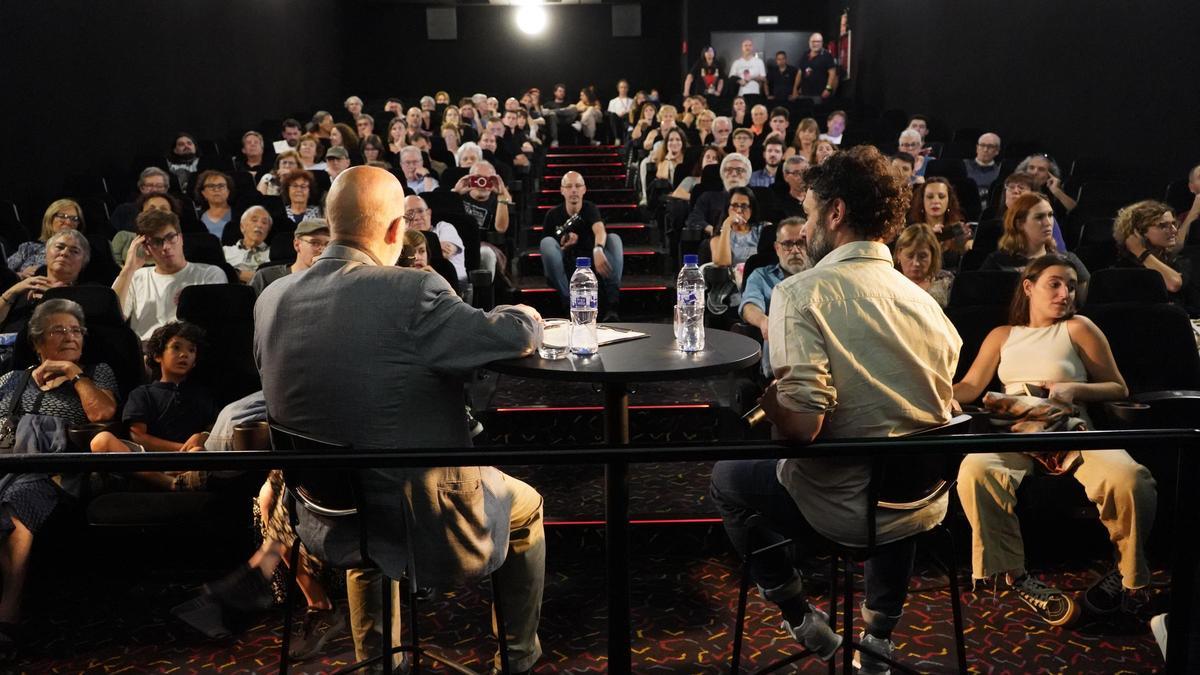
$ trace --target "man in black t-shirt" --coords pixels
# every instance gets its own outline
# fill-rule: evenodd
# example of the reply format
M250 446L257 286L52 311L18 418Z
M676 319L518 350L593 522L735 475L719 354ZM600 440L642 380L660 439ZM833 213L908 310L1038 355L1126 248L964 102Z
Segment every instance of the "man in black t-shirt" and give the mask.
M794 94L820 99L828 99L834 94L837 84L836 62L830 53L823 48L823 36L819 33L814 33L810 36L809 43L810 51L802 55L799 65L799 79Z
M784 51L779 51L775 56L775 67L767 70L767 96L770 101L780 102L797 98L795 92L799 70L788 63L787 56Z
M543 221L543 238L540 244L541 258L547 282L557 291L565 306L569 299L569 273L574 273L576 257L592 257L593 268L603 289L601 301L606 308L602 313L602 321L616 321L620 282L623 268L623 245L617 234L607 233L598 209L593 203L582 200L587 188L582 175L573 170L563 176L560 189L565 202L550 210Z

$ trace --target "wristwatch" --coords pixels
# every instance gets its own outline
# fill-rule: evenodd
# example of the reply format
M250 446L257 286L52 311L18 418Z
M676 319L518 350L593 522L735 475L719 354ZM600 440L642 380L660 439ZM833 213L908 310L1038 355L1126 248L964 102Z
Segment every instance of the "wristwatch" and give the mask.
M1153 252L1147 247L1141 254L1137 256L1137 263L1144 265L1146 260Z
M72 385L78 384L77 383L86 377L82 371L70 380Z

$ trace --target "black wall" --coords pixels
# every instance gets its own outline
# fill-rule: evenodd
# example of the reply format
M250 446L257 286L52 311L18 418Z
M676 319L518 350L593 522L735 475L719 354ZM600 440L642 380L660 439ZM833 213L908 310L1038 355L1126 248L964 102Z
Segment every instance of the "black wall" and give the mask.
M546 6L550 24L543 36L530 37L518 32L513 21L514 7L460 6L457 11L458 40L433 42L426 38L425 6L367 0L355 18L354 34L347 48L347 90L376 99L399 95L407 105L416 102L414 97L445 89L456 99L479 92L508 97L536 84L546 100L554 83L561 81L568 85L568 96L574 103L581 87L592 83L605 101L615 95L615 83L623 77L629 80L633 89L660 87L676 74L680 40L678 0L642 3L642 36L637 38L612 38L611 7L606 5Z
M188 129L200 137L224 138L228 132L257 126L259 121L338 100L341 59L340 14L332 0L204 0L200 2L39 0L0 2L0 91L4 91L4 161L0 161L0 191L25 191L31 186L47 198L54 196L65 176L125 169L138 149L166 150L175 131Z
M1196 28L1200 23L1200 4L1191 0L1148 2L1009 0L1002 2L851 0L855 56L853 90L859 100L880 107L925 112L947 120L952 126L992 128L1008 139L1040 140L1061 156L1110 156L1135 166L1177 177L1200 158L1200 87L1197 83L1200 59Z

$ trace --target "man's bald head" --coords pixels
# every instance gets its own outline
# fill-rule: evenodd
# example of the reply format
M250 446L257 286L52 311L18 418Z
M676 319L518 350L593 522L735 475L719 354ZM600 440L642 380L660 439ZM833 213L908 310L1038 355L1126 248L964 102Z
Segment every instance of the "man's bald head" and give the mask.
M334 181L328 193L326 204L326 215L334 239L352 241L372 247L389 245L387 239L392 235L389 230L396 229L395 237L403 234L404 191L398 180L388 171L376 167L360 166L343 171Z

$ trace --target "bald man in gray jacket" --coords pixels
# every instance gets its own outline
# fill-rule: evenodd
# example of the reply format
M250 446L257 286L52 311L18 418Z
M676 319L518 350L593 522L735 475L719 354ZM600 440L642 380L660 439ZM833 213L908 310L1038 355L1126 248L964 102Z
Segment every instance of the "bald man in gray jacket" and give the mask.
M463 303L439 275L396 266L405 227L403 186L386 170L356 166L339 175L329 191L326 210L333 241L308 270L284 278L267 287L255 306L255 357L260 369L270 418L291 428L363 448L430 448L470 446L462 397L463 379L484 363L531 354L541 340L541 317L528 306L505 306L486 313ZM381 469L361 471L371 556L391 579L406 573L410 555L420 586L445 587L497 571L506 615L510 664L514 672L530 670L542 652L537 637L544 577L544 544L541 497L532 487L489 466L418 469ZM301 509L298 533L311 553L335 566L358 557L357 524L322 519ZM348 574L352 626L359 658L365 657L378 605L377 576L360 571Z

